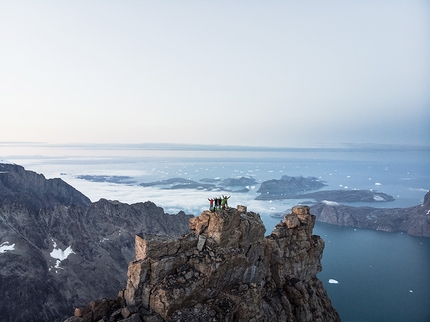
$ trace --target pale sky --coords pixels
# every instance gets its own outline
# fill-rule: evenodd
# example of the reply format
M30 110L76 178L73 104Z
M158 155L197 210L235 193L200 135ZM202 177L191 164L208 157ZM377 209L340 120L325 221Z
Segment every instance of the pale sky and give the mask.
M0 4L0 141L62 143L172 143L271 146L334 146L345 143L377 143L430 144L430 2L417 0L321 1L143 1L22 1L2 0Z

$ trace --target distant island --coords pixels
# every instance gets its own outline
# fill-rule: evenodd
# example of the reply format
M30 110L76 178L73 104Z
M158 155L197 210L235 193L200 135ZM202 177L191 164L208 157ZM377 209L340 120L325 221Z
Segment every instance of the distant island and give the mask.
M390 232L402 231L415 236L430 237L430 191L428 191L424 197L423 204L407 208L385 208L363 207L354 207L340 204L330 201L325 201L314 204L310 208L312 213L317 216L317 221L343 226L348 226L372 229Z
M118 176L98 175L78 175L77 178L93 182L106 182L120 184L132 184L137 182L132 178L134 177L126 176Z
M326 200L337 202L381 202L394 201L393 197L387 194L375 191L365 190L329 190L315 191L327 185L315 177L305 177L301 176L295 177L285 175L278 179L273 179L262 182L260 188L256 191L261 194L254 199L259 200L307 199L313 199L310 203L319 202ZM179 177L149 182L138 183L139 186L146 187L157 187L164 190L169 190L190 189L212 191L224 191L238 193L245 193L249 192L249 188L258 184L253 177L242 177L236 178L228 178L224 179L216 178L204 178L196 181ZM127 176L88 175L78 175L76 178L93 182L106 182L120 184L137 184L137 182L133 177ZM307 191L314 191L310 192L304 193Z
M327 190L305 193L303 192L307 191L318 190L327 185L320 181L315 177L305 177L301 176L297 177L283 176L278 180L274 179L262 182L262 183L258 191L261 194L254 199L259 200L272 200L295 199L302 199L307 198L312 199L318 202L325 200L340 202L379 202L394 201L393 197L387 194L368 190Z
M157 187L164 190L193 189L197 190L218 191L222 190L224 191L240 193L245 193L249 191L249 187L257 184L256 180L251 177L247 177L219 179L205 178L198 181L178 177L169 179L140 183L137 185L144 187ZM127 176L88 175L78 175L76 178L93 182L106 182L120 184L136 184L137 182L133 177Z
M219 179L215 179L205 178L198 181L191 180L182 178L174 178L152 182L145 183L141 183L138 185L145 187L149 187L156 186L162 189L168 190L185 189L191 189L213 191L218 191L222 190L224 191L245 193L249 191L248 187L257 183L254 178L241 177L239 178L228 178L223 180Z
M317 190L327 185L321 182L318 178L314 177L306 177L301 176L297 177L292 177L285 175L278 179L273 179L266 181L262 182L260 187L257 191L261 195L255 198L257 200L274 200L295 198L296 195L308 191Z
M326 200L337 202L343 202L347 203L354 202L387 202L396 200L392 196L387 194L371 190L325 190L321 191L303 194L295 196L295 198L310 198L315 200L319 202Z

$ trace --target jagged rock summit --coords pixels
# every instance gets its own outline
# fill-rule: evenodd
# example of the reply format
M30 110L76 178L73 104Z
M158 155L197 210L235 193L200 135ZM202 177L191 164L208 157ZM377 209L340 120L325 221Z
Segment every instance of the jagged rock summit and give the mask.
M270 236L264 237L265 228L258 214L249 211L243 206L238 206L237 209L229 208L215 212L205 211L198 217L191 218L189 223L191 232L178 238L154 235L136 236L135 245L136 259L129 264L127 286L120 293L116 300L104 300L92 303L90 307L76 309L74 317L68 318L67 322L108 320L113 321L319 321L340 321L340 317L333 307L321 282L315 275L322 270L321 263L324 242L319 236L311 235L316 216L310 215L308 206L296 206L275 228Z

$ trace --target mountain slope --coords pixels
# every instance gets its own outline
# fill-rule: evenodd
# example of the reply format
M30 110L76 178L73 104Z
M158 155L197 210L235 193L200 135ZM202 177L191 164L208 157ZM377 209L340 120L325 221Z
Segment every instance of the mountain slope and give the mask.
M0 299L0 314L2 321L61 321L71 313L74 307L86 303L91 299L115 295L120 287L126 282L126 272L128 263L134 256L134 234L154 233L178 236L188 231L188 221L191 216L180 213L176 215L165 214L163 209L150 202L129 205L116 201L101 200L93 203L84 195L60 179L46 179L43 175L28 171L19 165L7 164L0 164Z

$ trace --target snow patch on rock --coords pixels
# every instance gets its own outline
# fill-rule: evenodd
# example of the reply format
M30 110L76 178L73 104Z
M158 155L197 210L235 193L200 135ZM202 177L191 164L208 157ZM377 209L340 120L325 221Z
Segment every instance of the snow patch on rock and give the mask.
M15 244L10 244L10 243L6 241L7 242L3 242L0 246L0 253L5 253L6 251L10 251L15 249Z

